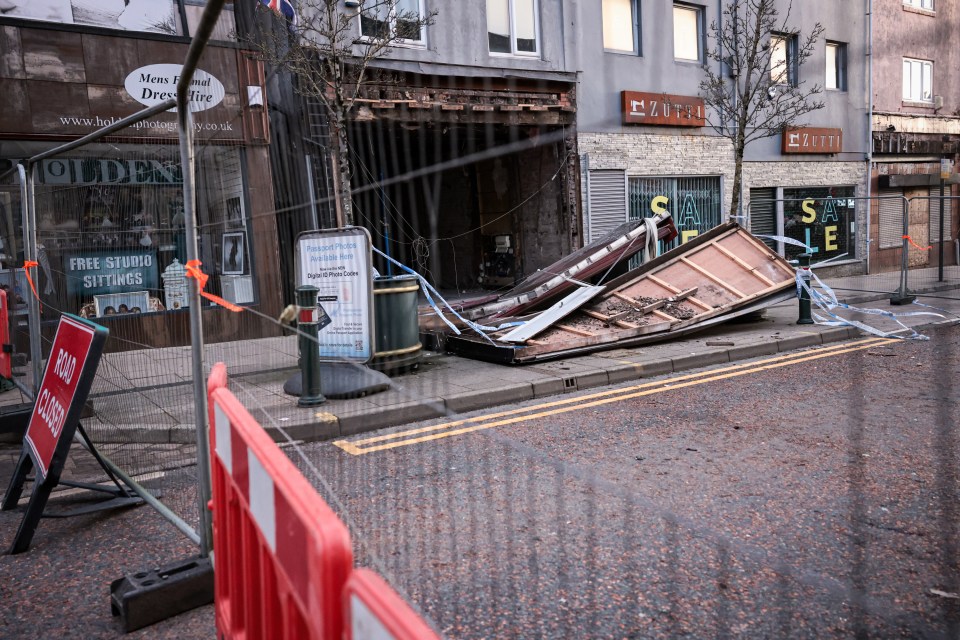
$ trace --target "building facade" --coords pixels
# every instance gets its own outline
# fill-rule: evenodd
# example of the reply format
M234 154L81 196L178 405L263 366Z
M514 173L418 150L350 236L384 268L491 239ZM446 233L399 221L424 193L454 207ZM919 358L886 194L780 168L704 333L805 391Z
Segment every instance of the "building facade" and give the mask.
M935 266L939 262L941 231L940 201L941 160L950 161L942 195L949 197L957 194L955 165L960 144L960 80L956 72L960 59L955 40L960 18L960 10L955 4L941 0L903 0L873 3L873 94L871 189L881 198L871 210L870 241L871 271L882 271L900 268L904 230L902 221L904 205L908 212L907 234L914 242L908 247L908 265L912 267ZM943 209L942 223L945 264L956 264L958 224L954 201L945 199Z
M645 216L664 207L672 213L685 240L728 219L735 165L733 145L715 129L731 130L732 122L720 122L699 97L707 65L731 83L729 68L706 55L718 45L711 24L723 25L728 2L641 2L637 0L598 0L597 7L581 7L578 16L580 81L578 111L579 147L583 169L584 224L589 238L596 238L625 219ZM825 107L806 116L800 128L755 141L745 149L740 221L755 233L792 238L812 247L815 261L831 259L835 272L856 273L865 270L866 232L866 182L869 135L866 60L867 31L865 2L779 2L780 18L797 31L777 35L771 46L783 46L784 82L826 87L820 98ZM810 58L801 65L795 64L796 45L820 23L825 30ZM782 254L792 257L802 249L782 242L771 242Z
M369 74L352 109L349 131L355 223L368 229L377 249L419 272L446 290L505 286L557 260L582 244L576 130L577 78L570 55L574 35L569 0L492 0L451 4L428 0L401 0L393 12L374 10L364 14L355 2L345 4L358 43L384 30L405 30L395 45L371 62ZM313 148L331 147L323 122L324 113L316 104L306 104L307 131L318 132ZM405 10L432 17L430 24L415 29L395 16ZM326 180L317 177L315 199L328 204L333 198L321 189ZM375 265L384 274L397 273L393 264L376 256ZM332 225L330 208L319 215L321 224Z
M148 335L155 347L182 342L187 324L184 267L186 257L181 170L176 114L167 111L80 147L53 155L36 165L36 205L40 266L35 279L50 320L63 311L110 322L113 335ZM3 244L2 264L8 287L19 298L30 295L23 278L24 237L16 166L23 160L51 150L172 97L189 44L188 36L203 7L169 0L148 3L70 1L17 3L0 16L0 89L5 99L0 115L0 238ZM255 305L273 316L280 310L277 233L271 217L252 213L273 211L269 153L269 127L251 86L262 93L263 68L253 55L228 41L232 20L228 11L218 29L220 41L207 48L194 79L192 108L197 146L197 188L201 269L210 276L206 289L238 303ZM209 304L208 340L243 337L244 333L229 312Z

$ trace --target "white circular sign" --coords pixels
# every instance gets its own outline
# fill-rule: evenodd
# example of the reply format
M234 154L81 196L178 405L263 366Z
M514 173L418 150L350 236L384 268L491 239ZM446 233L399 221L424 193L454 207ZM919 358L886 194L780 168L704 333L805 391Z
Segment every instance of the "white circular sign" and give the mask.
M174 64L153 64L136 69L125 78L125 88L131 97L146 106L154 106L170 99L176 99L177 87L182 70L182 65ZM200 69L195 69L188 94L190 112L197 112L212 108L222 102L225 94L224 86L215 76Z

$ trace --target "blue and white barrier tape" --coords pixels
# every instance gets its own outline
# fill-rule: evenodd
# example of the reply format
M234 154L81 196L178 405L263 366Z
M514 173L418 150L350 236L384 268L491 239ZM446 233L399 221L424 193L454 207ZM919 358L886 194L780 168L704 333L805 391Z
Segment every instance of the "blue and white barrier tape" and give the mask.
M784 236L772 235L761 235L753 234L756 238L773 240L774 241L801 247L812 253L814 251L812 247L798 240Z
M861 308L839 302L834 291L809 269L801 269L796 272L798 296L801 290L806 290L814 303L828 315L829 319L815 313L811 315L816 323L828 326L853 326L865 332L879 337L905 339L928 340L930 338L919 333L901 322L899 318L919 316L930 316L944 318L941 314L930 312L911 312L895 313L878 309ZM903 329L892 332L884 332L859 321L843 318L832 311L836 309L843 309L862 314L886 317L897 323ZM808 273L810 278L823 292L818 291L813 285L805 280L804 271ZM904 336L898 335L902 331L909 331L909 335Z
M428 303L438 315L456 335L461 335L461 331L446 317L431 296L431 292L440 300L450 313L476 332L492 345L496 344L490 337L486 335L485 331L494 331L509 326L516 326L523 323L508 323L497 328L481 326L459 315L425 278L410 268L387 255L373 246L373 251L406 272L416 277L420 284Z

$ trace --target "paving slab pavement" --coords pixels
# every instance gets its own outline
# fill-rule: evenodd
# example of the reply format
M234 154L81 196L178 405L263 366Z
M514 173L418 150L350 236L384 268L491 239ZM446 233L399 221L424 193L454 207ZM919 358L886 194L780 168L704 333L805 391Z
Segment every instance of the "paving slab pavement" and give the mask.
M862 332L851 326L797 325L798 303L793 300L769 307L759 313L669 341L630 348L617 348L580 356L514 366L489 363L448 354L427 353L417 372L392 377L393 389L353 399L330 399L319 407L299 408L296 397L284 393L283 385L297 370L295 335L243 342L243 350L230 343L207 345L207 363L226 360L231 388L276 441L333 439L402 424L570 392L643 379L701 367L739 361L856 338ZM97 443L144 442L159 444L192 444L196 439L191 381L182 375L188 368L189 351L182 347L145 353L108 354L91 396L96 414L83 422ZM945 310L944 319L921 315L904 317L905 324L918 327L960 319L960 295L955 299L927 300ZM886 299L861 304L865 307L897 312L929 310L919 307L892 307ZM898 327L886 317L865 316L866 323L888 331ZM0 395L0 404L19 400L17 391ZM150 387L130 391L131 381ZM846 285L866 286L858 281Z
M446 354L427 353L418 371L393 377L393 389L360 398L329 400L318 407L304 408L297 406L295 397L283 393L283 383L297 371L294 367L257 373L251 361L257 359L255 349L245 361L228 364L231 388L276 441L291 439L306 441L333 439L402 424L570 392L658 376L711 365L727 363L852 339L861 335L861 331L851 326L797 325L797 302L790 301L767 308L756 318L734 321L676 340L626 349L615 349L581 356L517 366L489 363ZM189 393L177 394L184 407L167 407L152 420L127 423L122 429L126 438L157 443L186 444L195 441ZM936 300L937 304L949 312L944 319L927 316L904 317L905 324L920 327L960 320L960 300ZM891 307L885 300L863 306L896 311L925 311L920 308ZM898 328L888 319L869 316L866 321L887 331ZM164 390L149 391L144 400L156 405ZM107 398L94 400L95 409L100 402L111 404Z

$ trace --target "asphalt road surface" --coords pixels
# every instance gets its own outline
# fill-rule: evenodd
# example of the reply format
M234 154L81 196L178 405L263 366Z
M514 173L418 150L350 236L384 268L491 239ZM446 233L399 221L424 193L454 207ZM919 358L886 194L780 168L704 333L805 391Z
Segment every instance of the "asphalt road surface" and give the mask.
M306 447L299 465L352 527L358 563L377 568L444 635L457 638L897 637L960 638L960 555L958 551L958 393L960 328L931 331L928 343L869 339L502 408L451 420L437 420Z
M444 635L451 638L699 638L960 637L960 575L958 547L958 391L960 327L930 331L930 342L858 341L553 398L357 436L346 442L287 447L289 455L351 527L358 564L374 567ZM206 606L125 636L109 612L109 583L123 574L190 556L197 550L149 507L43 522L29 554L0 557L0 638L213 638L213 607ZM0 511L0 530L9 542L22 514ZM196 486L186 477L164 497L191 501Z

